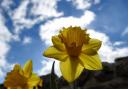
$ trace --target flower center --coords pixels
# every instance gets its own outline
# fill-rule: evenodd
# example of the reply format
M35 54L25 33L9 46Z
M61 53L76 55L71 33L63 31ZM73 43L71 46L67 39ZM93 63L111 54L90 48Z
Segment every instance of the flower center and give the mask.
M18 89L22 88L21 89L23 88L21 87L25 87L27 84L27 78L26 78L19 73L19 71L17 71L13 70L13 71L9 73L5 82L6 82L5 85L6 83L6 87L17 87L15 88L20 87Z
M60 32L61 34L60 33L60 38L61 38L63 43L64 43L68 54L72 57L78 57L79 53L80 55L81 49L84 43L87 43L89 38L88 34L85 33L86 30L81 30L81 28L79 27L70 27L66 29L63 29L65 30Z

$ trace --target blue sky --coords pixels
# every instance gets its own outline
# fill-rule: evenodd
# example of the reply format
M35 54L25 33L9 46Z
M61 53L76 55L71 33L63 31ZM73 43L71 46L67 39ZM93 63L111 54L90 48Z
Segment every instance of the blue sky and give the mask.
M33 60L34 73L35 72L40 75L43 75L49 73L52 65L53 59L48 59L42 56L43 50L45 50L48 46L52 44L51 41L51 36L57 34L59 30L63 27L74 26L80 26L83 28L88 28L88 32L89 32L91 36L99 39L104 43L99 51L102 61L113 62L116 57L127 56L128 56L128 22L127 18L128 14L127 7L128 9L128 1L126 0L0 0L0 55L0 83L3 82L6 73L10 71L15 63L18 63L22 65L29 59ZM56 61L56 73L61 76L59 69L59 63L60 62Z

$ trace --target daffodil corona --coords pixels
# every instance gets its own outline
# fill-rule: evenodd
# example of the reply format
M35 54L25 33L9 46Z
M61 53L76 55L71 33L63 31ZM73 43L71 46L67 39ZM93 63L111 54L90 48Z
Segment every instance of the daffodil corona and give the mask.
M46 50L45 50L43 55L47 57L54 58L60 61L60 69L64 78L69 82L71 82L78 78L81 73L82 72L84 68L90 70L100 70L102 69L102 65L99 57L97 52L101 45L101 41L97 40L99 39L94 39L90 38L86 31L87 31L86 29L84 30L79 27L70 27L66 28L62 28L64 29L60 31L59 35L53 36L52 38L53 46L51 46Z
M34 89L34 87L37 89L39 88L36 86L42 86L42 80L39 78L41 77L39 77L34 73L32 73L32 62L30 59L24 66L23 70L19 64L17 64L15 65L13 70L7 74L7 76L4 82L4 86L8 89Z

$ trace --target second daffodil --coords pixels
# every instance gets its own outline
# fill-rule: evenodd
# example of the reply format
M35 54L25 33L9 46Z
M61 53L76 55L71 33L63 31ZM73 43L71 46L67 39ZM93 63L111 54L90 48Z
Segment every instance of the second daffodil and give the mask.
M79 27L69 27L67 28L62 28L64 29L60 31L59 35L53 36L52 38L53 46L51 46L46 50L45 50L43 55L50 58L54 58L60 61L60 69L64 78L69 82L71 82L78 78L81 73L82 72L84 68L90 70L100 70L102 69L102 65L98 54L97 52L98 50L101 46L101 41L97 39L93 39L88 36L90 35L85 32L87 31L86 29L84 30Z
M38 89L38 86L42 86L42 80L39 78L41 77L39 77L34 73L32 73L32 60L28 60L30 61L27 61L26 65L25 63L23 70L19 64L17 64L15 65L13 70L7 74L6 78L4 82L4 86L8 89Z

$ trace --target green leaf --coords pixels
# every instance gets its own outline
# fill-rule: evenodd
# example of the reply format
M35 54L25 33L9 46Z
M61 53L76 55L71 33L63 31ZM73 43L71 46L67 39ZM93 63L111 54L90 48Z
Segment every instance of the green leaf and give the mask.
M51 73L50 86L51 89L58 89L56 78L56 76L54 72L54 66L55 62L54 60L52 67Z

